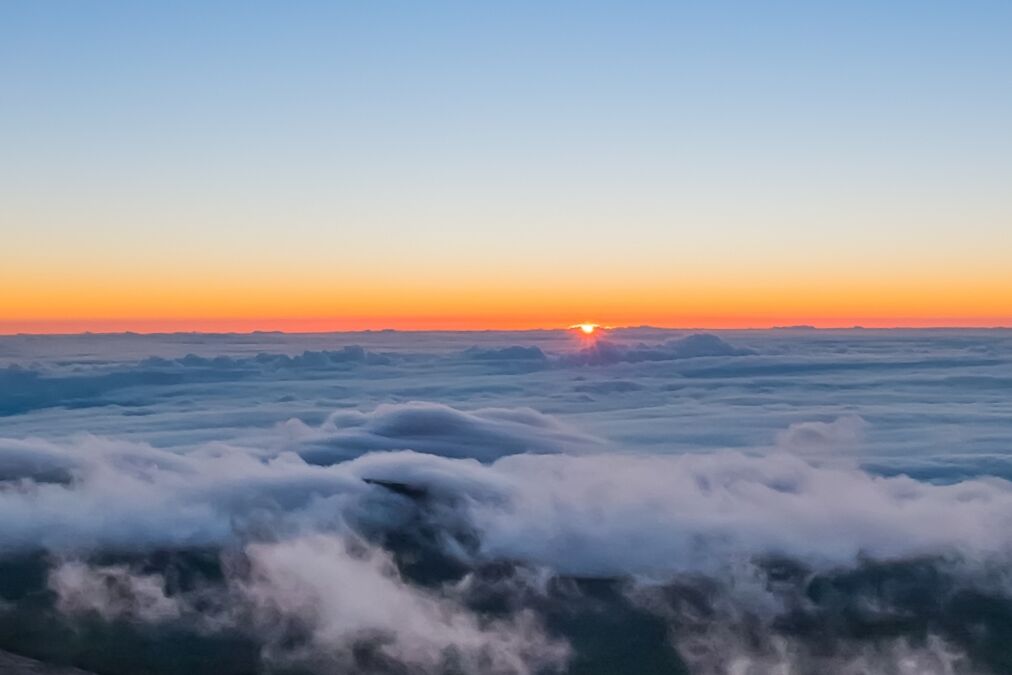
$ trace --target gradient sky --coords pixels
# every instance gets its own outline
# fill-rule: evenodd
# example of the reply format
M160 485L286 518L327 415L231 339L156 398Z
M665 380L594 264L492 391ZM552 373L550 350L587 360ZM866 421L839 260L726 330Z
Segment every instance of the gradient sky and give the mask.
M995 2L128 2L71 1L0 3L0 331L526 327L566 325L578 321L679 326L1012 324L1012 2Z

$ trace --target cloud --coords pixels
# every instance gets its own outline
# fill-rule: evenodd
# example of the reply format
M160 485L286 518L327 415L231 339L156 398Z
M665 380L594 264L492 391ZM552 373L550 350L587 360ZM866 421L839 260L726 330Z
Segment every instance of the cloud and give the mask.
M486 348L472 347L464 353L470 359L482 361L524 361L545 362L548 358L541 348L534 346L509 346L496 348Z
M0 555L41 549L54 552L131 551L178 547L221 546L241 539L246 533L265 527L272 531L301 527L339 527L342 510L338 508L341 497L371 488L337 469L309 466L293 454L264 459L253 453L225 446L211 446L192 454L180 455L146 445L92 437L80 437L62 445L34 442L47 455L39 454L40 465L23 468L23 476L11 476L0 488ZM69 472L71 481L39 484L30 477L35 473L60 470ZM0 444L0 458L12 448L9 444ZM26 447L12 446L19 456Z
M492 373L507 374L515 374L534 373L549 368L552 363L551 358L539 347L535 345L509 345L488 347L476 346L470 347L461 353L462 358L467 362L476 366L483 366L485 371Z
M28 440L0 438L0 484L5 481L26 480L37 483L58 482L69 482L72 477L72 470L79 466L79 462L73 458L73 454L61 446L39 439Z
M183 611L177 599L166 596L164 578L159 574L139 574L133 572L123 565L93 567L81 562L64 562L49 573L49 587L57 596L56 606L59 611L70 614L93 612L107 620L124 618L147 622L160 622L179 618Z
M971 638L965 629L968 624L1005 635L1004 621L992 622L986 618L988 604L1012 607L1010 598L1002 591L985 594L979 585L976 589L951 564L935 559L914 559L886 563L864 561L852 567L817 572L787 559L771 559L736 566L721 577L684 576L663 584L633 584L625 593L634 605L664 620L673 643L690 672L703 674L824 672L860 675L866 673L965 675L1004 671L1004 654L981 646L980 635Z
M558 362L568 365L607 365L626 362L630 363L664 361L705 357L740 356L754 354L754 350L734 347L715 335L703 333L670 340L654 345L641 344L629 345L600 339L591 345L573 353L560 356Z
M856 468L815 465L790 454L751 456L734 452L661 456L604 452L579 455L558 453L568 443L586 450L591 442L553 419L524 409L491 409L468 413L430 404L381 407L371 413L343 412L314 432L336 446L356 447L351 462L324 455L314 464L286 451L274 456L217 444L183 455L133 443L84 436L68 443L35 442L40 451L35 464L20 464L32 442L0 444L0 465L21 469L0 492L0 550L132 550L170 546L224 545L269 531L274 536L320 531L341 532L368 522L394 527L406 516L404 500L374 482L402 484L424 493L451 532L462 524L478 537L472 554L480 558L521 560L572 575L629 575L712 572L714 563L736 557L779 555L837 565L851 564L861 556L890 557L958 554L977 558L1005 554L1011 540L1001 535L1012 523L1012 484L995 478L944 485L924 483L902 476L878 477ZM50 472L67 472L70 482L40 483L31 477ZM425 447L436 452L392 451L363 453L369 447ZM515 454L526 450L553 454Z
M179 358L149 357L139 362L141 368L167 369L178 368L190 369L235 370L243 370L252 368L281 369L289 368L298 369L306 368L325 369L348 364L386 365L392 362L388 356L368 351L359 345L347 345L338 350L305 350L300 354L290 355L282 353L261 352L252 357L246 356L241 357L224 355L209 357L191 353Z
M257 355L254 360L259 364L279 368L326 368L346 364L388 365L392 362L389 356L368 351L358 345L349 345L339 350L305 351L301 354L293 356L263 353Z
M785 450L801 452L826 452L851 449L861 443L868 425L859 415L844 415L830 422L808 421L791 424L787 429L777 434L776 442L778 447Z
M574 386L573 390L578 392L605 395L626 393L643 390L643 386L635 382L624 380L607 380L605 381L585 383Z
M254 356L219 355L210 357L191 354L176 358L152 356L124 364L79 366L69 371L64 367L48 371L42 368L27 368L19 364L12 364L0 369L0 416L19 414L53 406L90 407L114 404L126 405L148 402L151 392L187 385L202 385L238 381L291 370L321 372L363 365L390 365L390 356L368 351L356 344L336 350L307 351L291 356L280 353L259 353ZM144 390L148 395L137 395Z
M547 637L533 614L523 612L506 619L483 619L446 594L422 589L404 582L388 553L358 542L353 549L338 537L315 535L277 543L251 545L246 551L252 570L242 586L245 599L252 604L260 632L281 633L276 623L294 617L306 623L310 643L294 654L279 645L270 645L274 658L328 663L328 669L346 670L356 665L355 648L369 650L371 660L409 665L413 672L444 672L448 666L465 673L511 673L523 675L561 669L570 656L565 643Z
M299 454L312 463L331 464L357 456L369 451L411 449L440 456L477 458L483 461L490 461L509 454L528 453L579 452L596 447L599 442L554 418L526 408L488 408L466 411L435 403L414 402L403 404L385 404L368 413L356 411L340 411L330 416L320 428L312 428L296 422L289 425L288 429L297 441Z
M984 454L963 454L957 455L926 457L895 457L878 459L861 463L864 469L877 474L890 476L905 475L920 481L954 483L984 477L995 477L1012 481L1012 456Z
M137 444L81 437L67 444L40 444L59 467L71 465L71 482L46 484L22 478L0 493L0 558L41 545L59 555L100 556L116 551L152 562L158 550L218 546L227 560L241 550L241 563L223 566L224 584L212 605L222 616L194 620L191 630L241 631L262 643L268 660L341 670L361 662L399 664L416 672L440 672L454 662L465 672L531 673L562 666L577 645L549 629L541 612L591 612L581 601L536 579L626 579L643 590L699 578L725 585L729 616L706 614L701 635L687 629L686 617L649 602L641 606L675 629L672 646L699 672L763 672L771 668L871 668L883 673L907 663L934 673L944 651L908 643L905 633L889 643L842 642L829 652L778 626L806 593L803 586L767 601L769 580L743 583L740 568L782 558L808 570L797 579L828 578L872 561L960 560L968 580L1009 559L1012 484L993 479L946 485L874 476L858 469L818 466L790 454L748 456L731 452L681 456L528 454L503 457L491 463L406 451L373 452L332 466L309 465L290 453L268 458L241 448L214 446L180 455ZM151 563L86 563L79 560L60 562L48 576L57 609L71 617L93 615L108 621L162 623L200 616L188 595L170 591L166 573ZM401 566L433 554L452 575L447 581L423 583L403 575ZM539 572L512 586L465 571L508 564ZM706 642L722 635L739 635L748 616L759 617L762 643ZM431 552L411 547L396 559L388 542L408 541L425 533ZM485 594L505 598L499 612L479 611L474 604ZM805 620L828 626L835 610L828 606ZM527 411L497 411L498 419L528 419ZM695 581L686 592L714 597ZM543 420L540 426L550 438L556 426ZM962 651L953 649L953 664L962 662ZM936 581L932 593L951 593ZM889 606L869 596L870 607Z
M0 370L0 416L20 414L36 409L54 406L87 407L106 405L117 399L109 398L109 392L137 387L158 387L179 384L184 381L182 377L174 373L132 369L124 371L58 376L47 375L42 371L13 366Z
M480 543L474 553L482 558L522 560L575 576L664 575L689 572L716 573L725 561L775 554L826 566L854 564L861 556L884 558L957 554L979 559L1008 553L1012 539L999 534L1012 525L1012 484L1001 480L971 481L947 486L926 484L904 477L880 478L855 469L816 466L790 455L748 456L739 453L669 456L592 455L583 457L556 455L504 457L490 466L470 465L413 453L366 455L348 466L357 475L415 486L435 498L452 499L456 513L464 512Z
M686 654L690 671L695 675L767 675L771 673L832 673L836 675L865 675L871 673L878 675L979 675L986 672L974 667L972 661L963 650L936 636L931 636L922 643L902 638L883 639L877 641L836 646L832 649L814 647L807 640L777 636L760 645L749 643L749 639L732 630L714 630L712 624L707 632L680 636L675 640L680 654Z
M557 665L566 651L572 671L657 670L699 673L848 672L1006 673L1012 594L1006 571L1012 556L1012 497L1006 384L1012 380L1012 334L998 331L760 331L687 336L657 329L613 330L597 349L585 350L566 332L507 333L0 338L0 413L0 649L29 648L58 660L87 652L95 672L114 672L126 653L147 655L118 667L166 675L196 671L150 655L187 652L198 643L215 653L246 655L227 659L237 670L300 665L319 670L379 673L438 672L456 658L462 672L524 672ZM89 636L86 651L72 652L74 636ZM383 602L359 607L365 590Z

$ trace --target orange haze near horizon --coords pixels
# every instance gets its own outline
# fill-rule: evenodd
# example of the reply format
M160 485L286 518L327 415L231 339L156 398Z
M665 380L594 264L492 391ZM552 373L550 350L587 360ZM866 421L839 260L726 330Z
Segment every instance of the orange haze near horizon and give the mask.
M265 331L310 332L375 329L456 330L563 328L583 322L603 325L711 328L759 328L802 324L820 327L979 327L1012 326L1012 276L1003 265L963 262L959 266L903 265L854 268L764 264L704 266L608 263L582 267L569 258L518 267L487 254L477 261L437 264L390 259L383 268L299 264L283 255L255 262L240 256L230 262L215 253L217 264L192 262L174 267L158 260L127 262L128 256L86 257L63 264L27 264L25 257L0 268L0 333L149 332L232 332Z
M69 282L63 287L21 288L0 298L0 333L155 332L243 332L258 331L313 332L391 329L406 330L513 330L568 327L579 321L611 326L638 326L726 329L802 325L821 327L987 327L1012 326L1012 287L989 285L987 293L979 286L951 284L940 287L855 285L845 288L798 283L794 288L770 286L746 288L677 284L667 287L573 287L544 290L460 284L456 289L416 286L372 288L355 292L315 291L252 284L247 288L156 286L135 285L93 286Z

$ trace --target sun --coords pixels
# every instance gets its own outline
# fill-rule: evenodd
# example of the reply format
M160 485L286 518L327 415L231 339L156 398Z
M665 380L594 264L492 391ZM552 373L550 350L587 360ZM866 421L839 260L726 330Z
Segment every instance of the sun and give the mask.
M571 326L572 329L576 329L580 331L585 335L592 335L599 328L599 324L589 323L579 323Z

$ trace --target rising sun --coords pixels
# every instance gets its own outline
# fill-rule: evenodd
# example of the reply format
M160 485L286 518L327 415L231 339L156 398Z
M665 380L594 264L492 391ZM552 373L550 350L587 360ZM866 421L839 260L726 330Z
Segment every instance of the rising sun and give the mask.
M594 333L598 328L598 324L590 323L582 323L571 326L571 328L576 329L580 331L586 335L590 335Z

